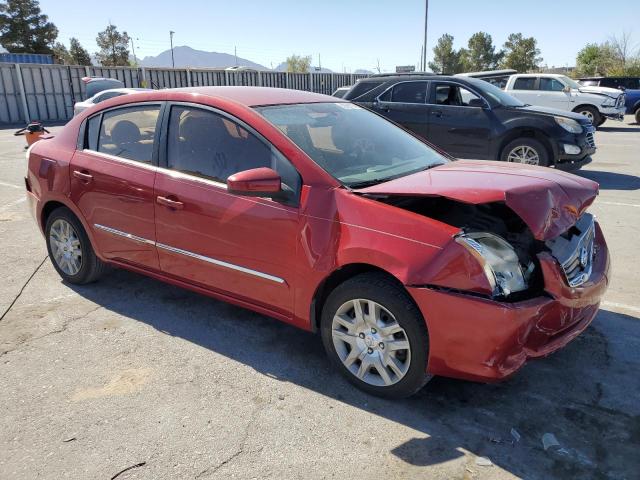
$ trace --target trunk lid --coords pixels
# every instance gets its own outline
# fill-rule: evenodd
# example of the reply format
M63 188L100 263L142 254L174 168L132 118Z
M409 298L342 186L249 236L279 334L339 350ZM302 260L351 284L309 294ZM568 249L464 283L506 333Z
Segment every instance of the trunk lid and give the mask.
M598 193L598 186L596 182L550 168L530 166L491 161L456 161L424 171L355 191L360 194L410 196L439 196L453 200L471 204L480 204L496 202L503 202L527 224L536 239L545 241L556 237L574 225L582 213L594 200Z

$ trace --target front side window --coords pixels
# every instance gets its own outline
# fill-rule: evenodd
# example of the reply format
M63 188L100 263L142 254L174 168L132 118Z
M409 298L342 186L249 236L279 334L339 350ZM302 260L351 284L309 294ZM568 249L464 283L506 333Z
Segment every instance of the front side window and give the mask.
M137 106L116 109L108 111L102 115L102 122L99 134L97 151L104 153L149 164L152 162L154 141L160 106Z
M277 150L267 145L241 125L219 114L206 110L189 107L173 106L170 113L167 149L167 168L223 183L233 174L246 170L263 167L272 168L281 175L284 190L296 195L299 190L301 182L297 171Z
M546 91L552 91L559 92L563 91L565 87L563 83L553 78L546 78L542 77L544 78L540 78L539 86L539 90Z
M469 106L478 107L484 104L483 100L479 96L465 88L454 84L437 84L435 88L435 103L438 105L461 106Z
M400 177L446 163L447 159L413 136L385 119L369 111L351 103L315 103L305 104L258 107L258 111L285 134L317 164L332 176L345 185L356 188L374 184Z
M535 86L536 78L534 77L520 77L515 80L513 88L515 90L534 90Z

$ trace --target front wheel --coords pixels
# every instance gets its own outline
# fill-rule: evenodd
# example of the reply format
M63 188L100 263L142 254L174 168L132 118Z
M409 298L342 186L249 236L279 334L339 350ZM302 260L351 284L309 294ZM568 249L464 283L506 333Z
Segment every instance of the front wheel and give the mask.
M587 117L595 127L602 125L606 119L600 114L596 107L588 106L582 106L573 111Z
M426 371L428 355L428 334L422 316L404 289L385 275L377 273L365 273L352 278L337 287L329 296L322 310L321 331L324 347L333 365L355 386L368 393L389 398L403 398L416 393L431 377Z
M510 142L503 148L500 160L508 162L531 165L544 166L549 166L549 155L547 150L541 142L532 138L523 137Z
M638 108L635 112L635 120L637 124L640 124L640 108Z

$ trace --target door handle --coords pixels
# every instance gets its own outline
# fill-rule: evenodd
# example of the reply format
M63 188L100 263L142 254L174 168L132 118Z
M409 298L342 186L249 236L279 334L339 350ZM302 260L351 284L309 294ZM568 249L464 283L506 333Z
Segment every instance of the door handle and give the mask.
M159 196L156 198L158 204L165 206L172 209L179 210L183 209L184 205L182 202L165 197Z
M82 172L74 169L73 174L74 177L79 179L84 182L88 183L92 181L93 180L93 176L87 173Z
M431 111L431 114L437 117L442 117L443 113L443 112L439 110L434 110L436 111Z

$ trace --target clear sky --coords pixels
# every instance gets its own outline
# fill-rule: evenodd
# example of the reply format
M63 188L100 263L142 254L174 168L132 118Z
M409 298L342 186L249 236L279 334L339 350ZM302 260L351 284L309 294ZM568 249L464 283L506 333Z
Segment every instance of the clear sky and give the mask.
M234 45L239 56L269 67L277 65L291 54L313 55L315 64L320 53L322 66L338 71L362 68L373 70L379 59L381 70L391 71L398 65L418 64L420 55L424 16L424 0L262 0L181 0L40 0L41 8L59 28L59 39L68 45L69 37L76 36L90 53L96 52L95 36L110 22L133 37L137 58L160 53L169 48L169 30L175 31L174 46L187 45L200 50L234 53ZM603 42L610 36L624 31L631 32L636 48L640 48L640 0L594 0L570 1L548 0L525 1L519 0L431 0L429 7L428 42L428 60L437 39L444 33L453 34L457 48L463 46L473 32L484 31L492 35L495 44L501 46L511 32L537 37L544 63L550 66L574 65L576 53L588 42Z

